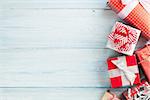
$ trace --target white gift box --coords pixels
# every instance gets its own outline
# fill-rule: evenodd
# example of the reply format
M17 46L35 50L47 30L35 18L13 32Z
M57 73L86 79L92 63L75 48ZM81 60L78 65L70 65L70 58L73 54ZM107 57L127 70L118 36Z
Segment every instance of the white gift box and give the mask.
M110 35L109 33L108 40L106 47L114 50L120 53L122 53L128 55L133 55L134 51L140 35L141 31L130 26L123 24L119 22L115 22L117 23L113 26L111 34Z

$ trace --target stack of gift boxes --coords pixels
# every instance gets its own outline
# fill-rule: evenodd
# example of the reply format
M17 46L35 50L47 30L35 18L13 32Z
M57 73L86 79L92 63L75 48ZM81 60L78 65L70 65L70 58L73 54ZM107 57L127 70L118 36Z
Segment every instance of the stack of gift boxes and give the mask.
M150 45L149 43L144 45L143 48L141 48L137 50L135 50L137 43L141 35L142 35L148 40L150 40L150 0L144 0L147 2L145 3L141 2L138 0L109 0L108 3L112 10L116 12L118 16L124 20L125 22L129 24L129 25L121 23L122 22L116 22L112 29L112 30L108 36L108 41L106 47L122 54L123 54L123 56L113 57L111 57L107 59L108 69L109 79L110 77L111 88L115 88L124 87L128 86L129 88L121 94L125 97L126 100L150 100L150 83L149 85L150 79ZM114 93L108 92L106 92L103 97L102 100L121 100L121 98L117 97ZM143 70L144 74L146 77L146 79L142 80L139 72L139 68Z

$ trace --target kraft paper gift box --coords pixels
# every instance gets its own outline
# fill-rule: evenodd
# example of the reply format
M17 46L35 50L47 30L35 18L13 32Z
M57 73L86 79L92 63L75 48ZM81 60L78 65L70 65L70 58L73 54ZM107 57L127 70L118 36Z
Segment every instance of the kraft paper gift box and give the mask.
M133 55L133 53L135 49L136 45L140 35L141 31L137 29L131 27L127 25L123 24L119 22L116 22L112 29L112 31L109 35L108 37L108 41L106 47L114 50L120 53L122 53L128 55Z
M140 62L138 63L141 64L143 70L149 82L150 82L150 44L148 45L147 45L143 48L136 51L136 53Z
M132 86L132 85L140 83L140 78L139 71L135 55L131 55L133 56L122 56L113 58L109 58L107 59L108 67L108 71L110 79L111 85L112 88L116 88L124 86Z
M142 35L146 37L148 39L150 39L150 0L108 0L108 4L112 10L116 12L118 16L126 22L142 31Z
M105 92L104 96L99 100L121 100L116 96L117 95L109 92Z
M150 100L150 84L148 82L144 81L140 84L139 84L135 87L133 87L128 89L124 92L123 93L123 94L127 100Z

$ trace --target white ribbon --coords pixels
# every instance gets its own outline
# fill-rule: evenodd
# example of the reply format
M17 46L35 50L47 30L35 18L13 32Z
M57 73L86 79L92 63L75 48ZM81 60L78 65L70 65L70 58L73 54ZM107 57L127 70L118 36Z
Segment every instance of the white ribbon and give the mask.
M121 57L119 57L117 58L119 59L110 61L119 68L121 72L122 71L123 72L127 79L130 83L132 86L134 82L136 78L136 77L135 73L130 71L130 69L129 71L127 67L129 66L127 66L125 56Z
M121 0L122 4L126 5L127 4L131 2L133 0Z
M134 8L140 3L149 14L150 12L150 0L121 0L122 2L122 4L127 5L122 9L123 10L119 12L118 15L120 17L123 19L127 17Z

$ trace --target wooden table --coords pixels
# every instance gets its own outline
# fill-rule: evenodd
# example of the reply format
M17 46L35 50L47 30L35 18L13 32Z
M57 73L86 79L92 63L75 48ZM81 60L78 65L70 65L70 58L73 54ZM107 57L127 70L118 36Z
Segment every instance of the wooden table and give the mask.
M106 59L112 56L119 55L112 50L106 49L105 47L107 40L107 36L110 32L113 25L118 19L116 15L110 10L106 6L106 1L102 0L0 0L0 100L99 100L103 94L110 86L107 69ZM114 91L119 91L123 89L119 89ZM141 39L142 42L146 40Z

